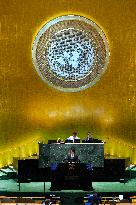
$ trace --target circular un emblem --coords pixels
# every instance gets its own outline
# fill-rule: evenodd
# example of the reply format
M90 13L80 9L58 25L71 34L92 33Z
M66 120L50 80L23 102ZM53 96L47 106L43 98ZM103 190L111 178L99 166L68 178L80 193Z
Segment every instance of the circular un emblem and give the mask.
M69 92L76 92L87 88L91 86L97 82L105 71L109 60L109 48L107 40L105 35L101 29L92 21L84 17L72 15L67 15L56 18L50 21L43 26L38 33L34 41L32 49L32 59L35 67L38 73L43 80L50 85L55 88L62 91Z

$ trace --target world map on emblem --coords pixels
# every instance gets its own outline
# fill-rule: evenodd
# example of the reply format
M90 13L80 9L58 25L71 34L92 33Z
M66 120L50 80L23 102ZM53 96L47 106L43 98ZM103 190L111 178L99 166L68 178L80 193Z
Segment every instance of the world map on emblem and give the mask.
M109 48L107 40L105 35L101 29L92 21L83 17L71 15L59 17L50 21L43 26L39 31L34 41L32 49L32 59L35 67L42 80L47 83L51 86L59 90L67 92L76 92L87 88L95 84L100 78L105 71L107 67L109 60Z

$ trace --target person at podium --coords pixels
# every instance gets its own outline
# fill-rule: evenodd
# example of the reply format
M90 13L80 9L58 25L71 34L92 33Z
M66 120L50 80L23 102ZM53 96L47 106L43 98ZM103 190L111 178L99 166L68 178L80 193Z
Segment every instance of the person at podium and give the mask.
M75 148L73 147L72 146L67 156L67 161L70 162L79 162L78 157L75 152Z
M81 139L77 136L77 132L73 132L73 133L74 134L66 139L74 142L74 140L78 139L79 140Z

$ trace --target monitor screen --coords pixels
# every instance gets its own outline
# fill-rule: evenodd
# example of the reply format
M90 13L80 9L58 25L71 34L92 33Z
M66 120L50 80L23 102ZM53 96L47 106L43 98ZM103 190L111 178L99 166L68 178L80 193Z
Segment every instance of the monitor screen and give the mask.
M74 139L74 143L80 143L80 139Z
M73 140L65 140L65 143L73 143Z
M57 143L57 140L48 140L48 144Z

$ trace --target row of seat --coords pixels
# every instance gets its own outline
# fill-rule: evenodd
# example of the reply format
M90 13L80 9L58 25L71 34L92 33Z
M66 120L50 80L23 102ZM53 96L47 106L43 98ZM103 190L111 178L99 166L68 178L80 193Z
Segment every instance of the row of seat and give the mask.
M47 202L51 202L49 204L53 204L52 205L54 204L59 205L60 203L60 197L53 196L47 197L13 197L1 196L0 199L0 205L4 204L8 205L6 204L12 204L12 205L21 203L21 205L25 204L26 205L30 205L35 204L33 205L40 204L48 204Z
M119 198L124 196L122 195L121 197L121 195L117 197L113 196L115 197L111 196L112 197L105 196L101 197L101 204L103 204L108 205L106 204L110 205L119 204L117 205L126 204L124 205L129 204L133 205L131 204L136 204L136 196L129 197L129 199L125 199L121 198L123 199ZM88 198L89 197L85 196L83 201L85 205L90 205L89 201L88 203Z

